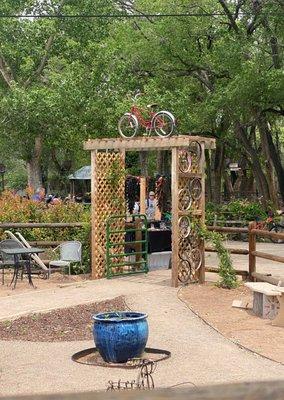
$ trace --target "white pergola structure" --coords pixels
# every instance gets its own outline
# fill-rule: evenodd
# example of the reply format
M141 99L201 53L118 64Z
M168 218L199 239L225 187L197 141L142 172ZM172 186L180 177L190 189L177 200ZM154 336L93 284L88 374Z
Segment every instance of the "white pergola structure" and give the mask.
M104 278L106 263L106 219L113 214L125 214L124 187L124 174L118 174L118 179L114 186L110 184L109 175L112 168L121 171L125 170L125 152L130 151L170 150L172 161L171 171L172 175L172 186L171 191L172 195L172 286L177 287L180 282L184 283L192 281L198 281L202 284L205 280L204 244L195 231L193 221L205 222L205 149L215 149L215 139L199 136L181 135L168 138L152 137L139 137L131 139L116 138L108 139L91 139L84 143L84 149L91 152L91 167L92 225L92 279ZM123 241L123 237L117 239Z

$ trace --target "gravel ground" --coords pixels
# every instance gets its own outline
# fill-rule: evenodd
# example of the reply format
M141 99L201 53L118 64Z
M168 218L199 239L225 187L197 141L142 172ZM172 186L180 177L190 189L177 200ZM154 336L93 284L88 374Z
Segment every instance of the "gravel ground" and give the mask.
M92 339L92 315L102 312L125 310L126 306L123 295L114 299L105 301L61 309L45 313L37 313L19 318L14 320L8 320L4 322L0 322L0 336L1 340L19 340L37 342L73 341L88 340Z

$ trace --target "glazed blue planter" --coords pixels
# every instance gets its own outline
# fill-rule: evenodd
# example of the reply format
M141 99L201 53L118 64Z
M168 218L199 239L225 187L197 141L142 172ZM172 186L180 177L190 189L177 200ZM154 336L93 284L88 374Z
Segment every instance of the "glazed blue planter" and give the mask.
M104 360L109 363L125 363L129 359L141 356L145 348L148 337L148 331L147 314L136 312L115 312L101 313L93 316L94 323L93 328L93 333L95 344L100 354Z

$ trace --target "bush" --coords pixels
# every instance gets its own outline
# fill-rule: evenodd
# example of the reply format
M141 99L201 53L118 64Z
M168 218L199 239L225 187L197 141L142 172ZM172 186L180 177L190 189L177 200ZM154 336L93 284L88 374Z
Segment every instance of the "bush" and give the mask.
M82 259L86 273L90 268L90 232L91 228L90 217L90 209L86 209L83 204L75 203L63 203L47 207L46 203L37 202L15 195L8 191L5 191L0 198L0 223L27 223L31 222L54 223L63 222L61 223L79 222L84 224L82 228L35 228L21 229L20 231L25 238L29 241L56 241L79 240L82 244L83 248ZM0 230L0 241L8 237L3 230ZM14 234L19 229L11 229Z
M222 205L215 205L212 203L208 203L206 206L206 221L207 225L213 224L214 220L215 214L217 214L217 219L225 222L227 220L243 220L247 222L253 221L257 219L263 220L267 218L267 211L260 203L256 202L251 202L247 200L238 200Z

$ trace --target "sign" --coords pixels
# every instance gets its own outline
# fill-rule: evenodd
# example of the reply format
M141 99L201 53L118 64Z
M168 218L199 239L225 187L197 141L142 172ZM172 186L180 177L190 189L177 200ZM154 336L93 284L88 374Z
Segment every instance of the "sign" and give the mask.
M237 171L241 169L242 168L240 168L238 163L230 163L229 166L230 171Z

